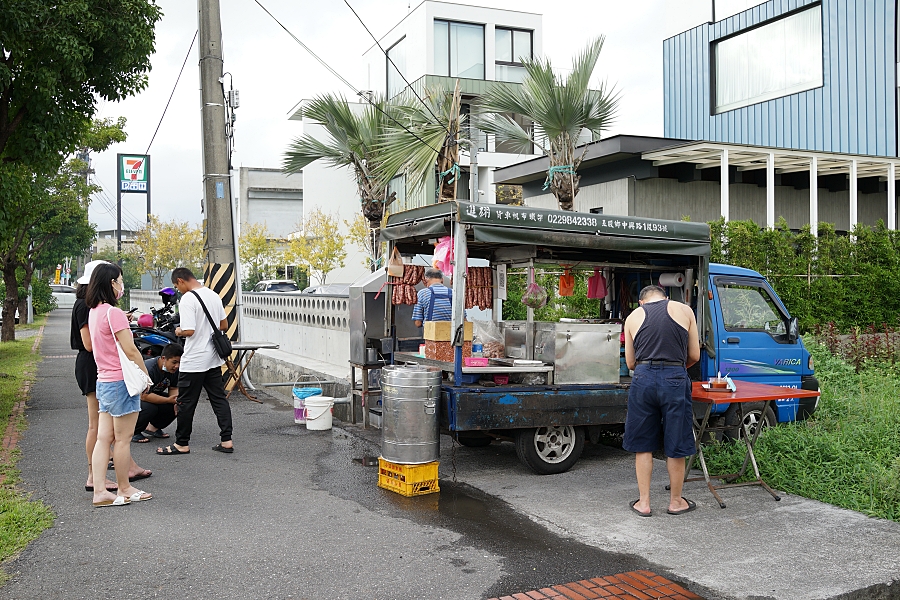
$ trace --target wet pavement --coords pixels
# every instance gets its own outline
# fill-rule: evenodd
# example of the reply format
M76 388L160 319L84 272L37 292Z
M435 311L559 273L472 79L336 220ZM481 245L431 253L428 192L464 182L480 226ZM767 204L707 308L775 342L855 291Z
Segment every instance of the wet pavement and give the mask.
M155 444L131 444L134 457L154 475L138 484L155 495L151 501L118 508L95 509L83 488L86 472L84 450L85 406L73 378L74 359L68 347L68 314L56 310L48 319L40 352L44 355L26 414L29 426L20 443L23 487L57 513L55 525L3 567L13 578L0 589L0 599L125 597L246 598L485 598L570 581L644 568L669 576L707 597L702 588L670 576L664 568L627 553L605 551L548 530L507 503L442 474L440 494L408 498L377 488L377 468L355 460L378 454L377 445L340 429L318 433L293 424L291 408L269 397L263 405L232 396L236 452L229 456L210 449L218 440L214 417L204 400L197 411L190 456L155 456ZM550 504L566 492L562 488L544 499ZM479 450L459 449L470 457L484 456Z

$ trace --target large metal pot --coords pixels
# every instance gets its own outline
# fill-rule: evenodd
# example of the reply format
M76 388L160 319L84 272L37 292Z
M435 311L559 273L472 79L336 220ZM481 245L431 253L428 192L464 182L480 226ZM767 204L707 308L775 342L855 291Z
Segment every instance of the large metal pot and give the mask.
M382 369L382 455L385 460L400 464L421 464L439 460L438 404L440 397L442 372L439 368L415 365L387 365Z

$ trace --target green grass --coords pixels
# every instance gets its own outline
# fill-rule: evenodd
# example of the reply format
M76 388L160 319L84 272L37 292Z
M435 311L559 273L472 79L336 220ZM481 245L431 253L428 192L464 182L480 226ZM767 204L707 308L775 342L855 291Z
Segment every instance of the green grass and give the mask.
M34 322L31 324L27 324L23 322L15 325L15 330L18 331L36 329L45 324L48 315L38 315L34 317Z
M18 449L9 456L0 456L0 474L5 475L5 481L0 487L0 565L23 549L28 543L39 536L42 531L52 525L54 516L49 507L42 502L32 501L15 486L20 476L15 464L19 456ZM0 436L4 435L10 420L14 405L22 397L22 388L27 381L33 382L39 355L30 352L35 339L25 339L20 341L0 343ZM14 426L20 430L25 428L25 418L20 416ZM0 571L0 585L9 577L4 572Z
M822 393L818 411L808 421L781 425L764 431L757 442L756 453L763 479L776 489L861 512L871 516L900 521L900 366L869 364L857 374L853 366L831 355L821 346L812 344L809 350L813 353ZM712 473L737 472L744 458L743 445L716 444L704 449Z

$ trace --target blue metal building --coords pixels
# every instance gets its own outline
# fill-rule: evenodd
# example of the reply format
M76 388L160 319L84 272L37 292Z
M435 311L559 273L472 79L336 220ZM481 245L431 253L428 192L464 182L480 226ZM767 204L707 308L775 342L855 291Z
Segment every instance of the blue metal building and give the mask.
M898 157L897 78L897 0L771 0L720 21L703 24L664 41L664 136L670 138L736 143L770 147L890 157Z

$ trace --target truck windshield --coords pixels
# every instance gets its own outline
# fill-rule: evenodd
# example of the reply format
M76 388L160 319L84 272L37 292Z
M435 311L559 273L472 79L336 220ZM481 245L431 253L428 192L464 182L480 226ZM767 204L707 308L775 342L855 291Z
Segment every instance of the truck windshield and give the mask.
M775 335L782 335L786 333L785 318L766 289L755 285L721 282L717 282L717 288L720 300L723 322L725 329L731 331L746 330L765 331Z

